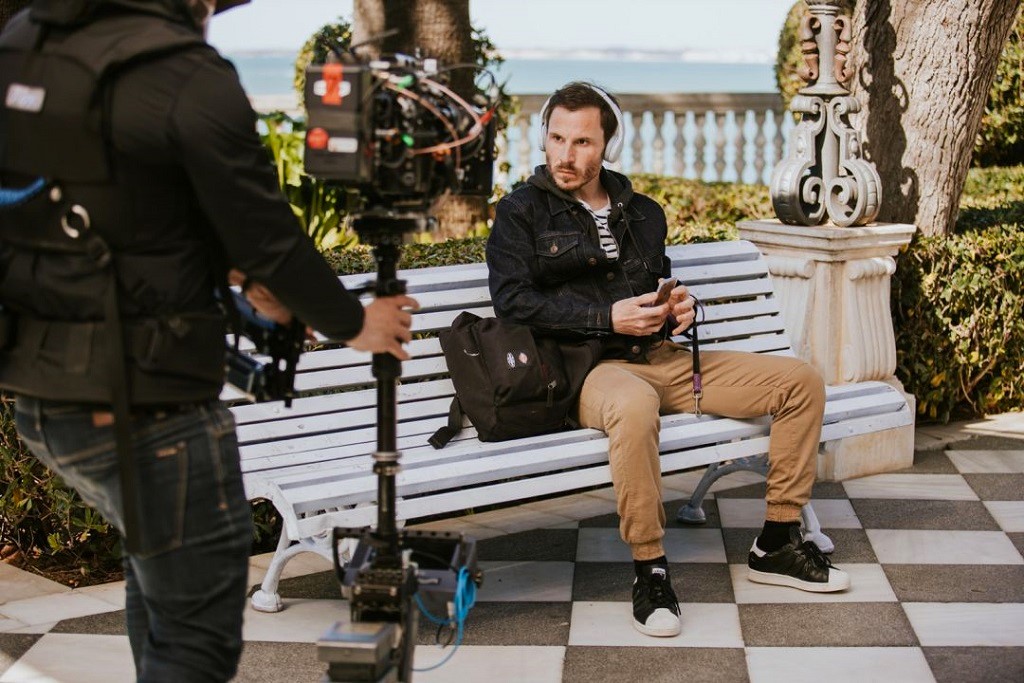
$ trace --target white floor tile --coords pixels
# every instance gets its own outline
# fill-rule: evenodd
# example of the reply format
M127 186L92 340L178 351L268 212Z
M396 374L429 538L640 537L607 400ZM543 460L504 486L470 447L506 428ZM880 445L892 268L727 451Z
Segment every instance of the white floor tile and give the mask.
M950 450L945 453L961 473L1024 473L1024 450Z
M60 621L66 619L114 611L121 608L109 602L77 592L70 592L21 600L0 606L0 616L16 619L30 626Z
M0 633L5 633L17 629L24 628L25 624L15 619L0 617Z
M1006 532L1024 532L1024 501L985 501L984 504L1001 528Z
M80 588L75 589L75 593L82 594L110 603L119 609L123 609L126 603L125 582L120 581Z
M578 494L570 496L564 496L548 500L532 502L521 506L527 510L534 510L544 513L553 514L576 521L613 513L617 510L613 498L610 502L607 498L585 494ZM559 525L551 528L558 528Z
M895 602L897 599L882 568L876 564L842 564L838 567L850 575L851 587L844 591L832 593L815 593L784 586L767 585L753 582L748 579L748 568L746 564L729 565L736 604L761 603L840 603L863 602Z
M135 670L127 636L64 634L46 634L31 649L0 677L0 683L129 683L135 680Z
M1006 646L1017 647L1024 646L1024 604L948 603L904 603L903 607L920 641L923 646Z
M561 683L566 648L559 646L544 647L538 646L460 646L450 660L433 671L417 671L414 675L415 683L441 683L486 681L486 683ZM441 661L450 651L432 646L417 646L414 661L415 669L425 669Z
M484 581L477 593L477 601L538 602L567 602L572 600L572 592L574 569L574 563L549 561L541 562L487 561L478 563L484 572Z
M883 530L869 529L865 530L880 563L887 564L996 564L1017 565L1024 564L1024 560L1005 533L998 531L898 530Z
M70 588L27 571L21 570L7 564L0 562L0 605L10 602L47 595L71 592Z
M678 636L667 638L646 636L633 627L631 602L575 602L573 606L569 638L569 646L652 647L742 647L743 643L737 605L733 604L703 603L681 603L682 631Z
M875 647L855 648L827 647L805 647L795 648L771 647L767 648L746 648L748 670L751 683L819 683L824 680L834 683L932 683L935 679L920 648Z
M285 599L283 611L275 613L264 613L256 611L247 603L244 615L243 636L244 641L265 641L314 643L337 621L349 622L349 604L343 600L323 600Z
M671 562L726 562L726 557L720 529L666 529L663 541L667 558ZM580 528L578 538L577 561L586 562L631 562L632 558L629 547L621 540L618 529L606 528Z
M764 523L766 507L765 500L750 499L720 498L716 500L722 521L722 526L728 528L760 528ZM823 529L836 528L861 528L861 523L848 499L823 499L810 501Z
M849 498L864 498L934 500L978 500L978 496L960 475L942 474L879 474L842 482Z

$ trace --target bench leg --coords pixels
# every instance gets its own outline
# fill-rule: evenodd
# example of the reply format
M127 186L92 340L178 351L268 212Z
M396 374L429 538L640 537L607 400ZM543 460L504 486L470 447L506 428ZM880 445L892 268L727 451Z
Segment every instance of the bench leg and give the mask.
M278 585L285 566L294 556L304 552L312 552L320 555L332 562L331 533L316 537L293 540L287 535L287 531L283 527L279 541L278 546L259 589L252 594L251 603L256 611L272 613L283 610L283 604L278 593ZM347 559L346 554L348 550L347 545L343 550L342 555L343 559Z
M702 524L706 522L706 516L702 508L703 499L714 482L721 477L736 471L747 470L766 476L768 471L768 461L766 455L747 457L721 463L713 463L708 466L702 478L687 504L681 507L677 514L677 521L686 524Z

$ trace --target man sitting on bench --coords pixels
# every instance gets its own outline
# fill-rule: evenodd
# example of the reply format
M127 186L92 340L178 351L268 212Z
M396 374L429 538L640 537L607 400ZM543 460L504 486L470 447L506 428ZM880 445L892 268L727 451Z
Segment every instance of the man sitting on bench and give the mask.
M672 289L665 303L656 303L658 285L671 274L665 253L666 221L662 208L649 197L635 193L627 177L602 168L602 159L613 163L623 149L623 116L614 98L595 86L574 81L555 92L541 110L541 146L547 158L525 185L500 200L487 248L490 288L496 314L556 335L599 337L603 340L602 359L585 380L579 400L579 424L606 431L622 539L630 546L637 576L632 588L634 625L642 634L671 637L681 632L678 601L670 583L663 541L666 518L662 502L659 451L660 414L703 411L739 419L771 414L766 520L749 553L749 580L827 593L849 588L849 575L838 569L811 543L801 541L800 514L812 493L825 399L820 373L806 363L789 357L713 350L700 355L703 390L694 380L691 352L667 339L686 330L695 319L694 300L683 283Z

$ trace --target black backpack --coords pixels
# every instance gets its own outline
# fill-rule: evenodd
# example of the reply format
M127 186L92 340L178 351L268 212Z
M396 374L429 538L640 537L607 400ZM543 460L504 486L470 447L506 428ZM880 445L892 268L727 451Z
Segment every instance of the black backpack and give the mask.
M453 322L450 329L440 332L440 339L456 394L452 402L447 425L437 430L428 442L435 448L442 448L462 429L462 415L468 416L481 441L501 441L557 431L577 426L571 415L586 376L599 359L600 341L592 340L571 342L535 335L528 326L501 319L480 317L463 311Z

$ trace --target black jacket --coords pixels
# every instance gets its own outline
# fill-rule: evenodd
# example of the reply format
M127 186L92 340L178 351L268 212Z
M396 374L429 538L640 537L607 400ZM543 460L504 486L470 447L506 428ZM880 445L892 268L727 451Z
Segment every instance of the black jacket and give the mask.
M659 277L667 277L671 267L665 255L666 223L664 212L654 200L634 192L627 177L603 168L599 177L613 204L608 224L619 245L619 259L610 262L599 243L596 224L589 212L572 196L560 190L551 179L546 166L539 166L526 184L503 198L497 205L496 215L486 249L491 295L496 314L526 324L541 332L568 337L599 337L604 340L604 358L642 359L652 339L615 334L611 328L611 307L614 302L655 290Z
M105 81L102 96L112 178L118 204L117 217L93 226L113 247L123 317L130 319L150 319L191 313L219 316L214 290L226 267L235 267L268 286L298 317L330 337L345 340L359 333L363 320L363 307L343 287L302 230L279 189L275 170L256 132L256 118L232 65L199 37L197 28L179 0L95 0L91 2L38 0L32 8L13 18L0 38L0 50L17 51L43 26L42 48L74 56L75 50L146 42L148 36L179 35L181 47L127 62ZM74 275L60 259L47 259L5 243L0 246L0 304L18 317L90 322L102 318L101 302L75 295ZM13 374L28 375L31 353L0 355L0 386L46 398L73 398L54 391L30 390L6 379ZM21 142L0 129L0 180L22 177L29 169L4 166ZM223 322L219 346L192 349L196 362L223 363ZM205 377L191 391L195 398L217 396L221 381ZM49 373L47 384L60 385L63 369L49 364L31 371ZM74 159L74 139L60 152ZM169 378L169 388L182 384ZM21 363L21 372L9 368Z

